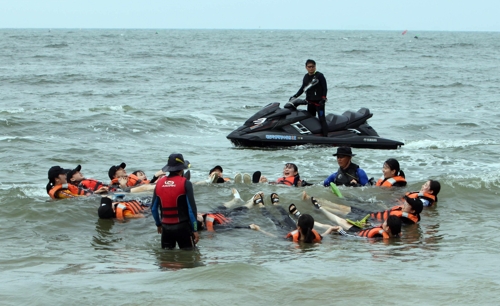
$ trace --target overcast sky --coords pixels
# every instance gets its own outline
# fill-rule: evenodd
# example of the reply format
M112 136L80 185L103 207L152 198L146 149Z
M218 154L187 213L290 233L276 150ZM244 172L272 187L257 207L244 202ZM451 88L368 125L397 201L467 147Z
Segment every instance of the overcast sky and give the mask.
M309 29L332 30L399 30L442 31L500 31L500 0L352 0L178 0L26 0L0 0L0 28L141 28L164 29Z

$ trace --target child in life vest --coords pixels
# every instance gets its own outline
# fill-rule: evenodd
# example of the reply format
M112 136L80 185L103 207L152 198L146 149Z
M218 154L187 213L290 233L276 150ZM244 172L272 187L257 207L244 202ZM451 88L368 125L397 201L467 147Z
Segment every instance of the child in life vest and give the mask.
M395 159L391 158L384 162L382 170L383 174L381 178L376 182L375 186L386 187L403 187L407 185L404 172L400 168L399 162Z
M419 192L407 192L406 195L407 196L411 198L417 198L421 200L424 207L430 207L434 205L438 200L437 196L440 191L441 186L440 185L439 181L433 180L428 180L427 182L423 184Z
M332 231L335 231L342 235L349 236L354 236L368 238L384 238L382 239L396 238L400 237L401 229L402 222L400 218L396 216L389 216L382 225L364 229L353 225L347 222L347 220L338 217L333 221L340 225L336 226L332 226L325 224L317 222L314 223L315 226L327 228ZM296 208L294 204L289 205L289 212L293 215L300 218L301 214Z
M98 214L99 218L104 219L110 219L115 218L123 222L125 219L138 218L144 218L143 212L147 211L147 207L140 202L136 200L129 201L113 202L109 197L102 197L100 206L98 209Z

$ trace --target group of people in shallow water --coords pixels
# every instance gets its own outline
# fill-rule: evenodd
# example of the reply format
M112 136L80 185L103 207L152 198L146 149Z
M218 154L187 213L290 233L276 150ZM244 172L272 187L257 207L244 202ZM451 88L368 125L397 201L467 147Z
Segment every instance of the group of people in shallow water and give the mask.
M124 220L143 217L146 211L150 209L161 238L161 248L171 249L177 246L182 249L193 249L199 239L199 230L213 231L218 228L247 228L257 230L269 235L274 235L263 231L258 224L237 224L238 217L249 209L256 207L280 229L287 232L285 237L297 242L313 243L321 241L324 236L333 233L370 238L383 238L400 237L402 224L417 224L420 220L420 214L424 207L433 206L437 201L437 196L440 191L440 182L433 180L427 181L418 192L409 192L392 208L382 211L369 211L354 207L334 203L325 199L314 198L303 191L302 199L307 201L336 225L318 223L310 214L301 214L294 204L290 204L287 210L280 205L279 195L275 193L270 194L270 201L279 213L279 218L269 212L264 204L264 194L258 191L249 201L243 201L236 189L232 187L233 199L211 212L199 213L196 204L193 185L212 183L268 183L299 187L313 185L301 179L296 165L288 162L283 169L283 176L274 181L270 181L258 171L251 176L247 174L236 174L234 180L224 177L222 166L216 166L210 170L207 180L193 183L190 180L189 162L180 153L170 154L167 164L148 181L144 171L138 170L128 176L125 163L111 166L108 172L110 182L107 184L97 180L83 177L81 164L71 170L56 166L51 167L48 172L47 192L52 199L70 198L97 194L102 196L98 212L99 218ZM354 187L372 185L383 187L397 187L406 186L405 175L396 159L389 159L385 161L382 169L383 175L376 181L367 177L365 171L351 161L354 155L350 147L339 147L335 154L339 168L322 182L323 187L342 185ZM148 200L125 200L124 193L145 192L153 190L153 197ZM321 234L315 230L319 228L325 231Z

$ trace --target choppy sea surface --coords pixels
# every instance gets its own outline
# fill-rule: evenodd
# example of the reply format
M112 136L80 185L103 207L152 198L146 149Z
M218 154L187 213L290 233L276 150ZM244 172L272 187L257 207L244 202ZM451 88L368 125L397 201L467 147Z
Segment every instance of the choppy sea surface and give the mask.
M159 303L215 305L304 305L357 303L370 304L498 304L500 284L498 201L500 181L499 147L500 33L436 32L411 33L364 31L174 30L5 30L0 30L0 218L0 300L2 305L97 304L153 305ZM208 211L231 199L231 188L236 187L244 200L263 190L268 207L271 192L279 193L283 207L294 202L300 210L325 223L327 219L300 198L301 191L332 201L374 210L388 208L407 191L417 191L428 178L439 180L442 186L437 207L424 210L420 225L404 228L404 238L388 243L329 236L320 244L302 247L282 239L283 232L254 208L240 222L257 224L278 237L270 237L254 231L239 229L201 234L198 252L162 251L152 216L123 223L97 219L98 197L51 201L46 193L47 171L53 164L72 169L80 163L85 176L107 181L108 167L126 161L128 173L142 168L150 177L165 164L169 153L180 152L192 163L192 181L203 181L214 164L222 165L226 176L259 170L269 178L278 178L286 161L296 163L303 178L317 184L337 169L334 147L301 146L283 149L236 148L224 137L269 102L284 102L299 89L307 58L315 59L329 86L327 114L368 107L375 115L368 122L383 137L402 141L406 144L399 150L354 149L354 160L372 177L379 178L384 160L397 157L409 183L407 188L392 190L341 187L345 199L337 199L327 188L317 185L302 189L258 184L196 185L195 195L199 211Z

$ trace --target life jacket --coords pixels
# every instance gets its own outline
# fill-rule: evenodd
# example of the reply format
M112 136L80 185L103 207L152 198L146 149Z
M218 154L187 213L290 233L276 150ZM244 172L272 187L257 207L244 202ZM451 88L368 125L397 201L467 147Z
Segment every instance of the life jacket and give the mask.
M319 81L316 85L312 86L309 90L305 92L306 94L306 99L308 102L312 102L314 104L318 104L313 102L315 102L319 101L326 95L325 90ZM304 76L303 83L303 88L307 86L309 84L315 79L323 75L321 72L317 71L312 75L309 75L308 73Z
M404 186L407 183L404 177L400 176L397 176L386 179L382 176L376 183L376 186L387 187L391 187L397 182L404 182Z
M141 180L140 180L134 175L132 174L128 176L126 186L128 187L132 187L143 184ZM110 185L114 187L120 188L119 178L114 178L113 180L112 178Z
M297 229L287 234L286 238L292 238L293 242L299 242L300 234L299 230ZM314 235L315 236L312 242L314 243L321 242L322 238L321 236L316 230L312 229L312 232Z
M83 179L78 185L78 187L90 190L93 192L94 192L102 187L106 187L108 185L106 185L100 181L93 179Z
M60 184L54 186L50 189L48 193L49 195L52 199L56 199L69 198L78 197L79 195L77 192L78 188L76 186L68 184Z
M339 186L340 185L350 186L351 184L350 182L354 179L358 182L360 181L357 170L358 170L359 166L357 164L351 163L346 170L345 170L340 167L339 168L337 172L337 174L334 181L335 185Z
M404 205L397 205L391 208L391 209L379 212L374 212L370 214L370 217L377 220L382 221L386 221L384 220L388 219L389 215L393 215L398 217L401 218L405 218L409 220L413 223L418 223L420 220L420 216L418 215L406 212L402 212L403 206Z
M230 219L227 218L223 215L219 213L208 213L205 218L205 223L207 231L214 231L214 225L217 224L222 224L220 225L226 224L230 222Z
M119 202L115 207L116 218L120 220L124 220L126 215L126 211L128 210L131 214L135 215L140 213L144 211L145 207L138 201L137 200L133 200L131 201Z
M360 236L361 237L372 238L376 238L381 237L385 239L389 239L390 238L389 234L382 229L382 226L378 226L372 228L366 229L356 233L356 235Z
M145 184L145 182L139 179L136 175L132 174L131 174L128 176L127 187L131 187L143 184Z
M170 177L163 177L159 179L156 185L155 190L156 195L160 198L161 203L162 223L165 224L178 224L182 222L189 221L187 206L187 202L185 186L186 178L182 176L174 176Z
M437 201L437 197L435 195L427 193L415 192L407 192L406 195L407 196L410 198L422 198L428 201L429 203L428 207L429 206L431 206Z
M74 184L67 184L68 186L68 190L72 193L81 196L88 196L93 194L93 192L87 189L73 185Z
M298 181L300 181L300 179L298 175L297 176L293 176L278 178L276 182L278 184L283 184L289 186L297 186Z

